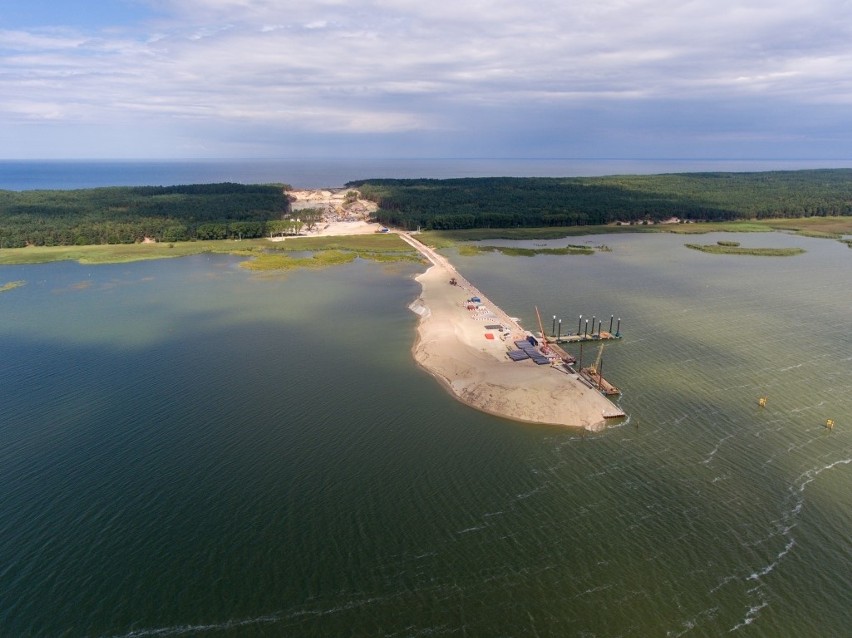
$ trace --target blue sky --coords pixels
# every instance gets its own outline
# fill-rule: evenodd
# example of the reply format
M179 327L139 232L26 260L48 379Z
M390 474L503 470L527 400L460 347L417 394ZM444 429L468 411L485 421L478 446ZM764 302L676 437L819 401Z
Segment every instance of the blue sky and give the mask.
M5 0L0 7L0 158L465 157L818 159L852 159L852 3L847 0L585 0L431 0Z

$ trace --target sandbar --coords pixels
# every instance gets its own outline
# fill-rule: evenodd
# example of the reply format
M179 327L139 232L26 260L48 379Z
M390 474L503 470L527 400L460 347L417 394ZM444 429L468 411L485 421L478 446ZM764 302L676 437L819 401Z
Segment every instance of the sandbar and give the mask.
M415 360L446 387L460 401L483 412L522 422L578 427L594 431L606 428L607 416L620 411L611 401L561 365L537 365L530 360L514 362L506 356L514 341L530 334L461 276L446 259L409 235L400 233L401 237L425 255L432 263L426 272L416 277L422 288L420 296L409 307L419 315L418 335L412 351ZM481 301L471 310L467 301L475 296ZM503 325L503 331L487 330L484 325ZM454 277L458 285L448 283ZM494 338L485 338L490 332Z

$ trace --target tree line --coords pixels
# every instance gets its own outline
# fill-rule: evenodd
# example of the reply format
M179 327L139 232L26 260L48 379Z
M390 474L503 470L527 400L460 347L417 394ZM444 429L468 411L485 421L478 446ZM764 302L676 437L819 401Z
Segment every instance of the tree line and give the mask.
M68 190L0 191L0 248L20 247L28 245L67 245L133 243L148 238L168 242L208 239L238 239L299 232L304 225L316 223L317 214L301 213L302 220L289 219L289 201L284 191L291 188L285 184L255 185L221 183L172 186L116 187Z
M363 196L379 204L377 219L380 223L411 229L451 229L594 225L621 222L629 223L654 222L676 217L685 221L725 221L743 219L841 215L852 215L852 169L825 169L744 173L700 173L562 178L374 179L349 182L347 186L359 189Z
M387 226L444 230L452 229L598 225L616 222L637 223L678 217L682 220L723 221L740 219L843 215L852 215L852 169L828 169L747 173L695 173L634 176L559 178L370 179L347 183L380 205L376 220ZM304 228L312 228L323 216L319 209L302 210L291 213L285 184L251 185L225 183L172 186L118 187L72 190L0 191L0 248L42 245L133 243L148 238L168 242L214 239L239 239L298 233Z

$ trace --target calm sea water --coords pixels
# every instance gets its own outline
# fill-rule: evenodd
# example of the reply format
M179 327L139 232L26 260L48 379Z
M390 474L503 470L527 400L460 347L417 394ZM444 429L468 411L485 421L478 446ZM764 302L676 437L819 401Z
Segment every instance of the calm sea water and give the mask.
M371 178L442 178L503 176L524 177L534 176L551 177L710 171L754 171L852 167L852 160L765 160L589 159L387 159L351 160L351 159L276 160L99 161L34 161L0 160L0 189L12 190L84 188L123 185L165 185L226 182L253 183L288 183L298 188L340 187L349 181Z
M0 282L26 280L26 286L0 294L0 630L2 636L711 636L840 636L848 632L852 514L852 251L840 243L773 233L733 236L745 245L805 247L805 255L781 259L706 255L683 248L684 237L637 235L582 238L614 249L594 256L451 256L462 272L505 309L533 326L535 306L574 329L578 316L621 317L624 338L602 351L603 370L621 389L629 421L600 433L514 423L479 413L454 401L411 360L416 318L406 307L418 292L413 266L388 267L360 262L330 270L263 277L238 268L238 258L218 256L96 267L68 263L0 268Z

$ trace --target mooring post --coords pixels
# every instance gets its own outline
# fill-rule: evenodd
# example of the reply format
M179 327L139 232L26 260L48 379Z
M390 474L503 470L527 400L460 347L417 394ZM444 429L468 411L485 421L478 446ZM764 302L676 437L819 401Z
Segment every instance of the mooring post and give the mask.
M609 333L612 334L613 321L614 315L611 315L611 317L609 327Z
M620 326L621 318L618 318L617 323L618 321L615 335L617 336L620 336Z
M585 322L584 335L584 337L587 337L588 333L588 318Z
M578 334L579 336L581 327L582 321L582 315L583 314L579 315L578 326L577 334Z
M556 315L553 315L553 319L552 330L551 335L554 335L556 332Z
M558 331L557 336L557 340L558 342L561 337L561 327L562 321L563 320L559 319L558 324Z

